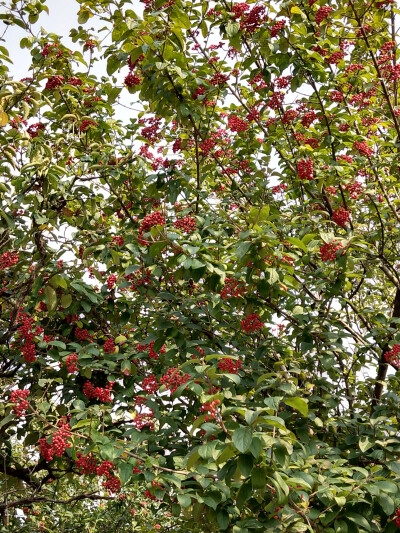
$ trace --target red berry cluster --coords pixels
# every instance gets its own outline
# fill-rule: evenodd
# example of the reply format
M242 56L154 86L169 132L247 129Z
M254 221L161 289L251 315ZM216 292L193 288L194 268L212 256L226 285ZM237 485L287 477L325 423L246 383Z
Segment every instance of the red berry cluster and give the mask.
M312 180L314 179L314 175L313 160L310 158L306 159L303 159L297 162L297 171L300 179L303 180L307 179L308 180Z
M275 38L284 27L286 23L285 19L277 22L270 28L270 34L271 38Z
M78 372L77 361L78 363L78 358L77 354L73 353L74 354L69 354L66 359L66 366L69 373L71 373Z
M333 212L332 217L333 221L338 225L341 227L345 228L346 227L346 223L350 221L350 212L345 209L342 207Z
M119 478L115 476L114 471L117 469L113 462L107 461L103 461L95 470L97 476L104 476L107 480L103 483L103 487L112 492L116 493L120 491L121 485Z
M256 331L262 329L263 325L258 314L254 313L253 313L249 315L245 318L246 319L241 320L241 329L246 331L246 333L248 333Z
M249 126L248 122L238 117L237 115L231 114L228 118L228 127L234 132L246 132L249 127Z
M131 72L125 77L124 82L124 84L129 88L140 85L142 81L142 78L138 75Z
M268 102L268 107L274 110L279 110L281 107L283 103L284 99L284 93L282 92L274 92Z
M114 244L118 246L123 246L124 244L124 240L123 236L113 236L112 239L112 244Z
M200 411L201 412L206 412L208 413L204 418L207 423L210 419L216 419L217 407L220 403L220 401L221 400L217 399L210 402L206 402L201 406Z
M346 155L338 155L337 158L339 160L343 160L350 164L351 164L353 160L352 156Z
M326 58L325 60L328 64L332 64L337 65L344 57L345 56L345 52L340 50L332 53L329 58Z
M344 96L342 92L337 90L333 90L330 94L329 96L332 102L342 102L344 98Z
M96 472L98 464L97 458L91 453L83 457L81 453L77 453L76 456L77 458L75 462L75 467L79 470L80 474L88 475L93 474Z
M148 413L140 413L136 412L135 417L133 421L133 424L139 431L146 427L151 431L155 430L154 429L154 416L153 411L149 410L151 411Z
M55 57L58 58L62 56L62 52L63 51L59 50L58 45L57 43L47 43L44 47L41 52L41 55L44 57L48 57L50 53L54 50L56 52Z
M182 373L180 370L175 367L168 369L165 375L161 377L160 382L161 386L163 383L169 391L173 394L177 389L181 385L189 381L191 375Z
M333 9L332 7L328 6L323 6L318 9L318 10L315 17L315 20L318 26L322 23L322 21L326 19L329 15L329 14Z
M75 334L76 338L80 341L86 341L86 339L89 343L93 342L92 336L90 334L87 329L76 328Z
M120 492L121 488L121 483L118 477L114 476L111 476L108 480L103 483L103 487L110 491L111 492L116 493Z
M146 351L148 347L149 349L149 355L150 359L153 359L158 360L159 356L159 354L153 350L154 342L156 341L152 341L149 345L138 343L137 348L139 352L141 352ZM165 354L166 350L166 346L164 344L160 350L160 354Z
M96 45L94 41L92 39L88 39L85 43L84 45L84 49L90 49L90 50L94 49Z
M118 278L119 277L115 274L111 274L107 279L107 285L109 290L111 290L114 286Z
M31 138L35 138L38 137L39 133L38 134L39 130L43 130L45 129L45 125L39 122L31 125L27 128L27 132Z
M217 86L225 84L229 78L229 74L227 75L225 75L220 72L216 72L210 80L210 84L214 86Z
M241 296L245 294L245 287L244 283L233 278L226 278L224 288L220 292L221 298L224 299L228 299L228 298Z
M142 389L148 393L153 394L159 389L159 385L154 374L151 374L151 375L143 379L142 384Z
M224 358L219 361L218 364L219 369L223 372L226 372L232 374L237 374L239 369L241 369L243 364L242 361L228 358Z
M152 117L147 120L147 126L140 131L140 135L149 141L150 144L154 144L160 139L160 135L159 128L161 124L161 117Z
M66 420L66 417L62 417L58 424L60 428L53 435L52 440L50 445L45 438L39 439L39 449L41 454L45 461L53 461L54 456L61 457L65 452L66 448L70 448L72 445L65 440L70 437L70 428L69 424Z
M316 113L312 110L304 114L302 118L301 123L303 126L307 128L318 118Z
M287 110L283 115L281 119L283 125L284 124L290 124L296 119L299 114L299 112L295 110L291 109L292 110Z
M116 467L113 462L109 461L103 461L96 469L96 474L99 476L103 476L103 475L107 478L114 474L112 474L115 469L116 471Z
M63 85L64 83L64 77L59 75L55 75L54 77L48 78L48 80L45 86L45 89L49 90L53 90Z
M288 185L284 184L280 184L273 187L272 186L271 192L274 193L283 193L288 187Z
M109 354L114 353L116 348L113 339L107 339L104 344L103 348L105 353Z
M205 94L206 90L207 89L203 86L201 86L196 88L192 95L192 99L195 100L197 100L199 96L201 96Z
M93 398L98 400L104 403L112 402L111 394L114 383L110 382L105 388L98 387L94 387L90 381L86 381L83 387L83 392L85 396L89 399Z
M362 183L361 183L356 180L356 181L350 184L345 184L344 189L350 193L350 197L353 199L357 199L360 194L364 191L364 187Z
M92 120L88 119L84 120L83 120L79 128L81 132L86 132L90 127L96 128L98 127L98 123Z
M19 256L18 252L12 252L8 251L8 252L3 253L0 258L0 269L4 269L9 268L17 264L19 260Z
M358 150L361 155L364 155L368 157L372 156L373 152L373 148L369 147L368 146L366 141L364 141L360 142L356 141L353 146L356 150Z
M396 517L397 517L395 521L395 523L396 527L400 528L400 509L397 509L396 512Z
M193 233L196 229L196 219L193 217L187 216L182 218L175 221L174 226L176 229L180 229L181 230L188 234Z
M22 351L22 354L26 362L29 363L34 362L36 359L34 343L34 333L32 329L33 327L34 319L26 313L19 311L18 316L18 322L22 322L22 325L18 328L17 333L17 341Z
M343 249L343 245L335 240L328 244L329 243L327 243L321 246L319 250L321 259L325 262L330 261L336 261L337 251Z
M124 275L124 278L128 281L132 281L132 285L128 288L134 290L138 290L138 287L142 285L147 285L151 283L151 274L149 269L146 269L145 274L143 274L143 267L142 267L135 273L133 273L128 275ZM126 289L121 289L124 290Z
M68 79L68 84L69 84L73 86L81 86L82 84L82 80L80 78L72 77Z
M265 19L265 6L261 5L256 5L244 18L240 23L240 30L250 35L256 32L258 28L262 25Z
M27 398L29 394L29 390L24 390L19 389L11 391L10 403L16 404L12 408L12 412L16 414L17 418L23 416L28 408L29 404Z
M165 226L165 218L160 211L156 211L145 216L141 223L139 230L139 235L138 240L139 244L148 245L148 241L143 239L143 233L150 231L151 228L158 225Z
M386 352L384 355L386 361L393 366L398 369L400 366L400 345L398 344L394 344L391 350Z

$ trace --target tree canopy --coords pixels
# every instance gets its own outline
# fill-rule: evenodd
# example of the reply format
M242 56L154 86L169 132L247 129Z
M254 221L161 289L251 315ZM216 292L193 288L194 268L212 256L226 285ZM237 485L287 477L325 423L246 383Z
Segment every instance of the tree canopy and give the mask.
M129 0L76 0L79 18L69 33L74 46L67 47L64 38L39 27L48 10L45 0L6 0L1 2L0 85L0 497L1 532L189 531L194 532L346 533L395 532L400 528L400 374L400 262L400 160L399 50L397 44L398 9L394 0L230 2L143 0L140 8ZM25 32L19 46L31 55L31 67L22 80L15 78L7 47L7 32L15 25Z

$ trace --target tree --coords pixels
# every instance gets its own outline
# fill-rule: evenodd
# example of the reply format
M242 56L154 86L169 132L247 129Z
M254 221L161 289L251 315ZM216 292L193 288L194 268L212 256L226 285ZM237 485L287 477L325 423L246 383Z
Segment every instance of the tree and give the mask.
M230 3L145 0L140 16L128 0L79 0L78 27L70 30L75 48L70 51L57 35L34 29L46 1L8 0L1 18L6 28L17 25L27 32L20 45L31 52L33 66L24 80L14 80L6 46L1 46L0 141L2 149L0 195L1 360L0 468L2 531L178 531L218 532L395 532L400 526L399 356L400 352L399 200L399 137L397 10L393 0L336 2L310 1ZM96 18L108 36L86 25ZM96 64L106 64L107 76L96 75Z

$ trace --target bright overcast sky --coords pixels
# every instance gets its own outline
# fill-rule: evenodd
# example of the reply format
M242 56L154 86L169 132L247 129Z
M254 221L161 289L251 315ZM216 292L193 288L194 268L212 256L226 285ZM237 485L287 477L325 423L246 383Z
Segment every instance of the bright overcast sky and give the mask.
M42 26L48 33L55 33L61 37L61 42L66 46L74 49L78 45L73 43L69 36L70 29L78 26L77 15L80 6L76 0L48 0L45 2L49 10L49 16L44 12L41 13L39 20L34 26L34 34L39 35ZM26 32L17 26L9 26L3 38L3 43L9 51L13 64L9 66L11 75L14 79L18 80L29 75L28 70L30 63L30 50L20 48L20 40L26 36ZM140 16L143 12L143 4L138 0L131 0L131 8ZM85 26L86 29L103 27L103 25L92 19L87 22Z

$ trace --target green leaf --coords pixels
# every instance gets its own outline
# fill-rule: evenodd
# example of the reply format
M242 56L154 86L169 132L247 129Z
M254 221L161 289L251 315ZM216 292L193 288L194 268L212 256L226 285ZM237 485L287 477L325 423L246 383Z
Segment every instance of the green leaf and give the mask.
M292 398L287 398L283 400L285 404L292 407L297 410L304 416L306 417L308 414L308 405L306 400L302 398L298 397L294 397Z
M368 449L374 445L374 443L370 441L368 437L362 437L364 438L360 438L359 445L359 447L362 452L364 452Z
M308 251L307 247L304 242L297 238L291 237L287 238L287 239L289 243L293 244L302 250L306 253L308 253Z
M346 516L345 514L346 519L350 520L356 524L357 525L361 526L368 531L371 531L371 528L370 523L366 518L359 514L351 511L346 511Z
M224 530L228 528L229 524L229 515L227 511L223 509L217 512L217 521L222 530Z
M250 474L252 470L254 461L253 462L253 458L251 455L245 454L247 455L240 455L238 461L238 465L240 470L243 475L243 476L248 477Z
M51 312L55 311L57 307L57 296L56 292L50 285L46 285L45 289L44 290L44 294L46 298L47 308L48 306L48 311Z
M121 462L118 466L119 473L122 483L122 484L126 484L130 479L132 475L133 469L132 465L128 462Z
M178 494L177 497L179 504L184 508L188 508L191 504L191 499L189 495L185 494Z
M377 498L377 500L379 504L380 505L387 516L391 516L394 513L395 509L395 504L393 500L390 496L386 495L382 496L380 494Z
M170 17L180 28L189 29L191 28L191 23L189 18L187 14L181 9L176 6L175 6L171 13Z
M235 253L236 257L240 260L245 256L249 249L251 245L251 242L245 241L240 243L235 247Z
M225 28L227 35L230 38L234 37L239 31L240 30L240 26L239 22L236 22L230 21L226 24Z
M237 494L236 499L236 504L239 509L242 509L247 500L251 497L252 493L252 485L250 481L246 481L248 482L243 483Z
M258 489L264 489L266 484L266 469L261 467L258 467L253 469L251 477L252 485L255 490Z
M252 441L252 433L251 429L244 427L240 427L233 432L232 439L233 443L239 452L244 453L249 449Z
M70 294L64 294L61 298L61 306L64 308L68 308L72 303L72 295Z
M383 481L376 481L375 485L382 491L387 492L394 494L398 493L398 486L393 482L385 480L381 480Z

